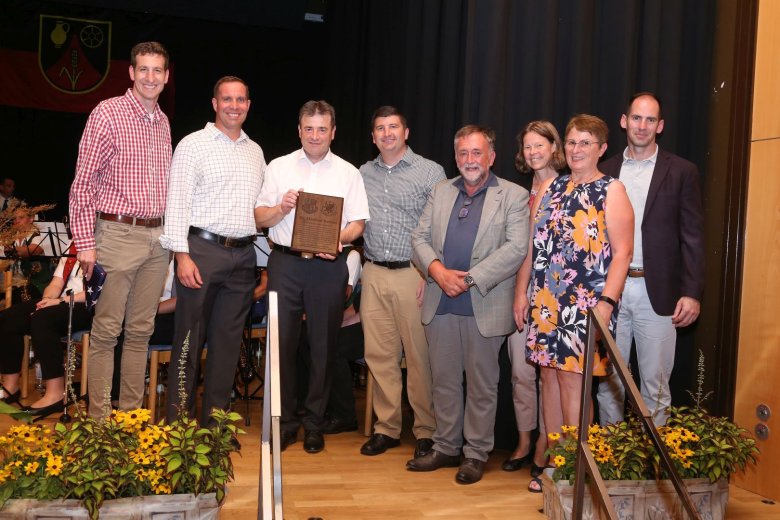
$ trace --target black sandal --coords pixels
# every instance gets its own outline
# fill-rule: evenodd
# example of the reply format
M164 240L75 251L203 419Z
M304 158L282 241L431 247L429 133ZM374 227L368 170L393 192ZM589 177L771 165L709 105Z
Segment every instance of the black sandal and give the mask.
M18 403L21 397L21 391L20 387L15 393L11 393L0 383L0 390L2 390L6 397L0 398L0 400L7 404L11 404Z
M527 488L529 492L534 493L542 493L542 480L537 477L533 477L530 481Z

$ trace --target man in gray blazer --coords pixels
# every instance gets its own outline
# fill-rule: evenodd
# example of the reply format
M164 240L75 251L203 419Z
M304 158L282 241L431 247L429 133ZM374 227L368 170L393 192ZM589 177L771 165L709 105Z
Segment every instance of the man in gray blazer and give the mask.
M412 234L413 261L427 279L421 315L428 341L433 383L433 398L436 421L433 449L425 455L407 462L407 469L413 471L431 471L444 467L459 467L455 480L465 485L481 480L484 466L493 447L499 375L498 353L504 338L515 330L512 309L516 273L527 252L529 226L528 191L497 177L490 169L495 159L494 143L496 134L490 129L469 124L455 134L455 153L460 177L437 184L432 191L417 227ZM467 384L465 411L463 395L464 371ZM465 458L461 464L461 450Z

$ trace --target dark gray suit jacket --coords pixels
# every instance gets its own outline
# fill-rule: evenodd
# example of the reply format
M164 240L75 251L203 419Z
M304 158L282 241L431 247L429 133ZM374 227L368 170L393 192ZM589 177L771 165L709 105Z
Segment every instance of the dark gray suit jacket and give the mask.
M643 261L648 295L654 311L660 315L672 315L681 295L701 300L704 288L704 271L703 218L699 174L694 164L659 147L658 156L648 192L644 215L634 217L641 218ZM622 152L599 164L599 170L612 177L619 178L623 157Z

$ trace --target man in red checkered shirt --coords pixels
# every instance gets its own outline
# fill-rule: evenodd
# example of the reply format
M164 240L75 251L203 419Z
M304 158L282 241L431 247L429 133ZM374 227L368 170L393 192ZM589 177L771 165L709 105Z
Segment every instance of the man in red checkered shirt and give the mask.
M80 143L75 179L70 190L70 219L79 262L88 280L97 261L107 272L106 282L95 310L91 334L90 362L88 368L89 412L94 418L110 413L110 403L106 401L112 378L114 349L124 324L125 336L122 355L119 407L122 411L137 408L142 404L148 341L153 331L155 313L166 275L169 253L160 244L172 150L169 121L157 103L169 75L167 50L158 42L143 42L132 48L129 72L133 85L124 95L102 101L91 113Z

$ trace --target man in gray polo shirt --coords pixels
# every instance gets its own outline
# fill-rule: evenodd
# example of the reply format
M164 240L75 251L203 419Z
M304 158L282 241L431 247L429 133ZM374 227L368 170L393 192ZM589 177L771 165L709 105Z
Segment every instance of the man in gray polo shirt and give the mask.
M528 250L529 226L528 191L497 177L490 169L495 159L495 133L490 129L469 124L455 134L455 157L461 176L435 186L412 237L413 261L428 278L421 314L429 344L436 426L433 449L427 455L407 461L407 469L414 471L431 471L444 467L460 466L455 478L457 483L470 484L479 481L493 444L499 374L498 353L505 336L516 330L512 309L516 274ZM463 403L464 371L467 386L465 409ZM466 459L460 462L461 449Z
M416 438L415 456L424 455L433 445L431 438L435 427L431 390L431 375L428 357L428 347L421 321L419 300L423 284L422 276L411 264L411 231L415 228L433 186L446 178L441 166L414 153L406 144L409 133L405 117L395 107L383 106L376 110L372 118L372 139L381 153L376 159L366 162L360 169L368 197L371 219L367 222L364 234L366 263L363 270L361 312L365 341L365 357L376 383L372 404L377 416L373 436L360 448L363 455L377 455L399 445L402 426L401 400L403 384L400 363L402 355L406 357L408 398L414 413L413 432Z

